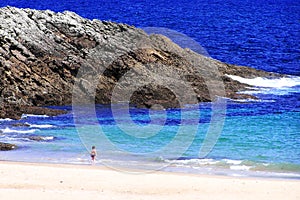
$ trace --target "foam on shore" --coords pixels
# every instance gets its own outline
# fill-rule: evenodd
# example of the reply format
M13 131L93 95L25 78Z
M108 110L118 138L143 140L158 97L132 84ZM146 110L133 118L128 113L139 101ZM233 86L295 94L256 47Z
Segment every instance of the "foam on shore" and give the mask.
M228 76L230 78L239 82L242 83L257 87L279 88L288 87L294 87L300 85L300 77L294 76L285 77L279 78L271 78L273 79L268 78L258 77L250 79L251 78L245 78L233 75L225 75Z
M247 84L254 87L248 88L249 90L240 93L253 95L258 94L263 94L282 95L286 95L290 93L295 93L299 92L300 81L300 77L294 76L285 77L277 78L268 78L258 77L250 79L249 78L245 78L233 75L225 75L232 79L241 83Z
M7 127L7 128L0 130L4 133L15 133L22 134L33 133L37 131L37 129L23 130L21 130L11 129Z

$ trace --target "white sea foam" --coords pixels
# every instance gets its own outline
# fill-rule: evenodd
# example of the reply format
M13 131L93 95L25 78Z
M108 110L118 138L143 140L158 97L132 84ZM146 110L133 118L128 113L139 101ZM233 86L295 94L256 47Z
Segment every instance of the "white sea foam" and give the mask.
M293 76L278 78L269 79L267 78L258 77L251 79L249 79L233 75L225 75L228 76L228 77L241 83L244 83L253 86L252 88L247 88L250 90L241 92L241 93L246 94L254 95L255 94L265 94L282 95L286 95L290 93L300 92L298 86L300 86L300 77Z
M274 100L270 100L254 99L230 99L231 101L243 103L256 102L269 102L273 103L271 102L277 102ZM242 93L247 94L255 94L260 93L262 92L254 91L256 92L246 91Z
M221 160L230 166L228 167L232 170L245 170L247 171L251 169L253 167L251 166L241 165L243 161L244 160L236 160L226 159Z
M21 118L34 117L38 118L36 117L43 118L50 117L47 115L41 115L27 114L22 114Z
M252 79L245 78L233 75L225 75L228 76L230 78L239 82L242 83L258 87L275 88L279 88L292 87L300 85L300 77L293 76L278 78L270 79L261 77L257 77Z
M44 137L39 137L43 140L46 141L53 140L55 138L52 136L46 136Z
M241 164L243 161L241 160L236 160L226 159L221 160L225 162L225 163L237 165Z
M18 130L7 128L1 130L3 131L1 132L6 133L19 133L24 134L29 133L33 133L37 131L36 129L24 130Z
M0 123L2 121L13 121L13 119L7 118L3 118L5 119L0 119Z
M249 95L256 94L265 94L282 95L287 95L291 93L294 93L299 92L299 88L293 88L284 87L280 88L259 88L261 89L254 91L255 90L245 91L241 92L245 94L251 94Z
M55 126L48 124L34 124L24 123L30 126L32 128L51 128Z
M241 165L233 165L229 167L231 168L229 169L236 170L246 170L247 171L251 169L251 166Z
M165 162L169 163L183 166L184 165L191 165L195 166L196 164L196 166L203 165L213 165L218 163L220 161L218 161L211 159L188 159L184 160L165 160Z

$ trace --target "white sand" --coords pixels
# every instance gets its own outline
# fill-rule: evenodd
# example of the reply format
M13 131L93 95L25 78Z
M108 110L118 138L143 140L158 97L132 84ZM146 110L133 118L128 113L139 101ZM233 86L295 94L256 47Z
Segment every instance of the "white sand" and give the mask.
M252 199L259 200L264 199L293 200L300 199L300 180L288 180L245 178L241 178L217 176L208 176L159 172L148 174L142 174L136 175L110 170L103 167L70 165L41 164L21 163L6 162L0 161L0 199L6 200L31 199L47 200L60 199L64 200L87 199L97 199L105 200L109 199L134 200L170 199L174 200L178 199L182 200L201 199L243 199L241 200Z

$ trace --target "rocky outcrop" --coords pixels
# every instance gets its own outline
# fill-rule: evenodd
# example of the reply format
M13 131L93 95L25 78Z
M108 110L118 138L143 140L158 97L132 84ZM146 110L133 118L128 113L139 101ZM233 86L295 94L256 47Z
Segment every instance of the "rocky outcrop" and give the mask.
M58 110L41 107L33 106L25 104L26 105L21 105L13 103L3 103L1 108L0 106L0 118L20 119L23 113L29 114L42 115L53 116L63 114L64 114L68 111L62 110Z
M17 149L17 146L13 144L5 143L0 142L0 151L5 151Z
M48 141L53 140L56 138L51 136L50 137L40 136L29 136L28 139L39 142L44 141Z
M12 124L12 126L17 127L28 127L31 125L27 123L14 123L16 124Z
M273 76L273 74L244 67L229 65L198 54L188 49L182 49L167 38L161 35L147 35L143 30L124 24L95 20L84 19L72 12L55 13L49 10L43 11L6 7L0 9L0 97L2 101L0 109L0 117L18 118L21 113L60 114L50 110L38 110L35 106L67 105L89 101L101 104L107 104L127 100L139 107L151 107L158 104L164 107L180 107L184 103L192 103L215 100L216 96L226 96L230 98L247 98L251 96L236 94L247 86L228 78L226 74L238 75L244 77ZM10 112L11 108L18 112Z

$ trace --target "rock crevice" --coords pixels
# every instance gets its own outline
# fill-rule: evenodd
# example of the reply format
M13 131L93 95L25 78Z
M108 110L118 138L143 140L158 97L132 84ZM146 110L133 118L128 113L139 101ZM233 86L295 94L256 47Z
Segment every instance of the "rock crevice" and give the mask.
M95 103L104 104L114 103L124 100L125 96L134 106L151 108L151 106L159 104L166 108L178 107L185 103L195 103L205 101L213 101L217 95L232 98L255 98L236 93L248 86L235 81L226 76L226 74L238 75L243 77L274 76L274 74L245 67L231 65L200 55L188 49L183 49L162 35L148 35L142 30L129 25L103 21L85 19L71 12L56 13L48 10L42 11L27 9L20 9L12 7L0 8L0 97L2 104L0 111L0 118L10 117L16 118L20 117L21 112L29 111L36 106L65 105L72 105L72 97L75 91L78 102L82 99L94 99ZM21 109L15 115L9 114L9 108ZM193 96L186 95L182 88L189 86L188 90Z

